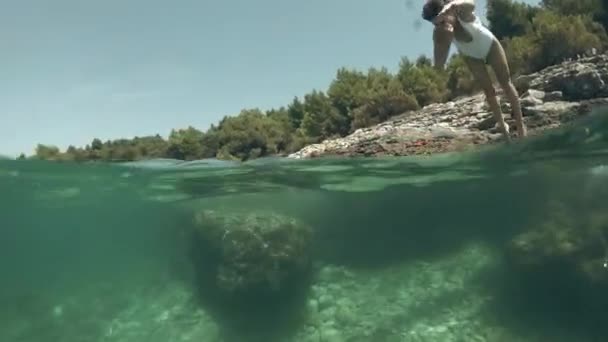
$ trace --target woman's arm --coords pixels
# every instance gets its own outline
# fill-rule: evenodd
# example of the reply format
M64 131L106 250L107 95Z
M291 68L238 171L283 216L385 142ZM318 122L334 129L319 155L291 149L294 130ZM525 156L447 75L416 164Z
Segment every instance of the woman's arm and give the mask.
M453 37L453 28L450 24L446 24L440 25L436 25L433 33L434 51L434 67L440 70L443 70L445 63L446 63Z
M433 33L434 49L434 66L438 69L442 71L446 62L453 37L453 26L458 17L466 21L472 21L473 12L475 7L474 0L452 0L446 5L433 21L435 28Z
M441 12L437 16L438 21L443 17L454 15L459 17L468 21L469 17L474 14L475 7L474 0L453 0L446 4L443 8Z

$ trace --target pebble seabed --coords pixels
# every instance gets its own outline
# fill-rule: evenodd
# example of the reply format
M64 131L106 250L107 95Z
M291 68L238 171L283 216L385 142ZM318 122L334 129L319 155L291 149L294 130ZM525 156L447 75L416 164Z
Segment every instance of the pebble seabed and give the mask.
M442 260L410 262L378 270L355 270L340 266L324 265L318 266L314 282L306 303L304 322L292 334L280 341L325 342L362 341L537 341L537 339L512 332L502 326L500 321L488 319L487 311L493 301L490 289L479 285L475 280L480 273L496 266L499 259L492 249L479 245L470 245ZM72 289L31 300L29 305L22 305L19 313L5 305L0 323L0 336L2 341L147 341L205 341L214 342L227 341L221 331L221 324L192 298L192 291L185 283L167 278L156 281L138 282L136 286L127 281L123 283L91 284L76 291ZM235 338L241 341L258 341L254 336L246 335Z

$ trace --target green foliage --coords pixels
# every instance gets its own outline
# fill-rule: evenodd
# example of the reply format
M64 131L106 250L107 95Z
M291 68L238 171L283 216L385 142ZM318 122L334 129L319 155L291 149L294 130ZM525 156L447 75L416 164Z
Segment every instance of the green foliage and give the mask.
M60 156L60 151L58 147L49 145L38 144L35 150L35 158L39 159L48 160L57 160Z
M337 110L339 114L346 118L350 118L352 110L363 105L365 96L368 90L367 87L367 77L363 72L355 70L351 70L344 68L340 68L337 72L336 77L332 82L329 87L327 94L331 99L332 104Z
M444 71L436 71L429 57L422 55L413 61L402 57L395 75L384 68L370 68L366 71L344 68L339 68L326 91L315 90L294 99L287 106L269 110L247 109L234 116L226 116L205 132L192 127L172 130L165 141L160 135L102 142L97 138L83 148L71 146L62 154L55 146L38 145L34 158L53 160L88 161L122 161L152 158L172 158L186 160L210 158L245 160L271 155L282 155L296 151L308 144L346 135L359 128L366 127L429 104L472 94L480 90L461 55L452 56ZM605 28L607 21L606 0L543 0L538 7L511 0L487 0L487 14L490 28L501 41L507 53L512 74L532 72L594 49L601 51L606 49L608 40Z
M394 90L388 89L386 92L373 99L363 106L357 108L354 112L353 129L371 126L377 124L386 120L393 116L413 110L418 109L419 107L414 96L406 94L402 89Z
M541 9L523 3L510 0L487 0L487 12L486 16L490 24L489 27L499 40L523 35L530 31L532 26L532 20Z
M170 133L168 141L168 148L167 153L170 158L185 160L193 160L202 158L203 152L203 147L202 143L203 133L193 127L189 127L185 129L173 130Z
M525 35L506 40L505 45L512 69L517 73L535 72L543 68L586 53L592 49L602 50L606 43L606 33L600 25L591 21L589 16L577 14L573 15L562 15L550 10L545 10L538 13L532 22L532 30Z
M289 151L289 147L293 141L293 136L296 129L292 126L290 118L288 109L282 107L278 109L272 109L266 112L267 120L273 124L277 134L275 138L274 143L273 149L278 153L283 153Z
M544 8L552 10L560 14L565 15L592 15L599 12L603 12L604 8L603 7L602 0L542 0L541 2Z
M91 145L91 149L96 150L101 150L103 146L103 144L100 139L95 138L92 142Z
M420 106L424 106L432 103L444 101L448 97L447 80L446 75L437 71L434 67L429 64L423 59L419 58L416 64L411 63L407 58L403 58L400 64L400 68L397 76L402 85L404 91L409 94L413 95Z
M322 91L313 90L312 93L305 95L304 100L304 117L301 123L300 130L302 135L317 141L332 137L341 133L348 132L348 119L344 116L333 106L330 98Z
M532 68L537 70L544 67L561 62L566 58L574 57L578 54L582 54L593 48L599 48L601 45L601 37L589 31L590 23L589 18L579 15L561 15L548 11L544 11L537 16L534 20L535 42L537 50L536 60L532 61Z
M475 80L468 68L462 56L458 54L454 54L450 59L446 68L447 76L447 87L451 98L468 95L481 90L480 86Z
M296 97L288 107L287 109L288 119L292 129L296 129L299 128L304 117L305 112L303 103Z
M159 134L154 136L136 137L130 142L133 146L137 154L135 158L140 159L143 157L160 158L167 156L169 146L165 141Z
M367 95L364 99L364 104L356 108L353 112L353 118L351 131L360 128L376 124L386 120L393 116L412 110L420 108L415 97L406 93L403 88L398 78L393 76L385 68L379 69L370 68L367 75L366 86L368 90Z
M275 119L271 116L263 113L258 109L251 109L249 110L244 110L237 116L225 118L222 122L217 133L218 137L219 150L218 155L225 159L230 159L245 160L279 153L289 142L285 129L287 122L287 114L274 113L273 116L284 116L284 122Z
M209 129L202 137L200 142L202 146L201 158L216 158L217 154L220 147L220 142L219 129L215 125L211 125Z
M542 0L540 6L531 6L518 1L508 0L488 0L487 7L487 16L490 23L490 28L505 47L509 60L512 73L517 74L532 72L587 52L593 48L599 51L605 50L607 46L605 0Z
M535 59L538 53L538 49L535 43L535 37L529 34L523 36L508 38L502 42L508 59L511 73L517 75L526 73L533 70L531 61Z

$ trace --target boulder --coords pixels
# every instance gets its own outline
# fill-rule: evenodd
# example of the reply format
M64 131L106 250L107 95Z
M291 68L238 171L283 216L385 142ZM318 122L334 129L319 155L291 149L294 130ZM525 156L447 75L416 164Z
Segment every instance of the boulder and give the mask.
M312 228L293 218L274 212L229 210L231 211L213 210L201 210L194 215L194 248L200 253L196 253L195 266L201 268L197 271L205 273L207 279L213 279L216 287L221 293L230 297L237 297L242 294L257 296L278 294L291 291L290 287L297 286L300 278L307 275L311 267L310 245L312 237Z
M577 284L587 290L602 292L608 285L608 268L605 264L608 260L608 214L603 209L597 210L592 210L584 215L563 203L555 202L550 204L544 214L529 229L513 238L508 244L506 249L507 260L519 273L532 275L533 282L538 282L538 275L546 275L543 279L547 282L547 286L554 286L560 282L564 284Z

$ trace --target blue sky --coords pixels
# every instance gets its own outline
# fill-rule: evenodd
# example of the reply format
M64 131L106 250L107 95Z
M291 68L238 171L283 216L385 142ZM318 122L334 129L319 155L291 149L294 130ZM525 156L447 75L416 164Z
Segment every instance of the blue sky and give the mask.
M243 107L267 109L287 104L296 96L301 96L313 89L326 90L338 68L343 66L361 69L384 66L396 71L401 55L415 58L421 54L431 55L431 26L425 23L416 30L422 0L412 0L414 7L408 7L405 0L314 0L300 1L278 0L165 1L149 0L28 0L12 1L4 0L0 18L0 154L13 155L23 152L30 155L37 143L53 144L63 149L70 145L83 146L96 137L101 140L158 134L166 137L171 129L193 126L203 130L225 115L236 115ZM485 13L485 1L478 1L478 15Z

